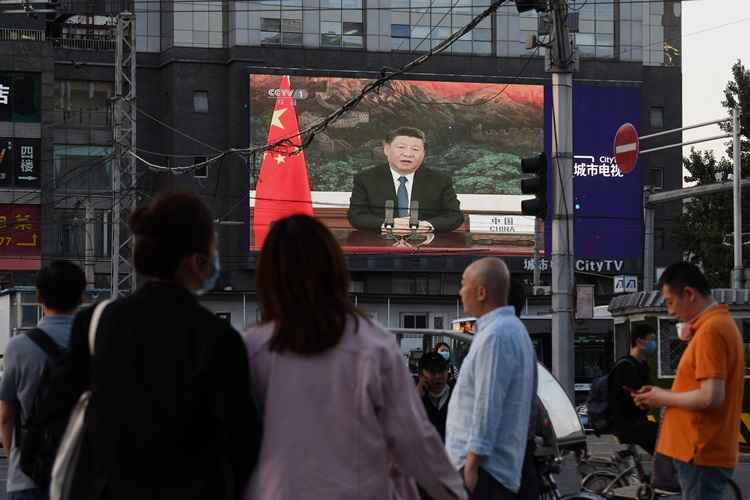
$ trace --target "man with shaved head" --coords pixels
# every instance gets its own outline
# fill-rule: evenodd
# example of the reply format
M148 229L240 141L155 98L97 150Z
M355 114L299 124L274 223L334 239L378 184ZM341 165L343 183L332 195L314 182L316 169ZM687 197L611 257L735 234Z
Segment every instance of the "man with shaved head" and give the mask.
M471 264L463 273L460 293L465 311L477 318L477 332L462 366L448 409L446 432L446 448L455 466L461 470L472 500L516 499L521 481L521 472L525 454L534 385L535 353L528 333L508 302L510 275L505 262L496 258L483 258Z

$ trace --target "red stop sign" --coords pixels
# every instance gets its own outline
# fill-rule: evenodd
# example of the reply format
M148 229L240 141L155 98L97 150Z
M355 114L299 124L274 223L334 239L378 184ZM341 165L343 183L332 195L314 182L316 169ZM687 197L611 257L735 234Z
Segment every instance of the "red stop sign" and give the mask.
M617 131L614 140L614 154L619 170L623 173L630 173L635 167L639 153L639 144L638 133L634 126L630 123L624 123Z

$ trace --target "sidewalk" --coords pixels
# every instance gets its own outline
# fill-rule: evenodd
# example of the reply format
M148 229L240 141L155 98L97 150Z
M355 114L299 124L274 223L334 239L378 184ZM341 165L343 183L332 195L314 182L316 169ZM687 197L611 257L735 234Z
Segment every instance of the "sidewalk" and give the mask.
M603 456L608 457L612 455L616 450L623 449L624 445L619 444L616 438L612 435L605 435L597 437L593 434L586 435L589 454L596 456ZM741 445L739 463L750 463L750 448L746 445ZM643 454L642 459L649 461L652 457L641 450Z

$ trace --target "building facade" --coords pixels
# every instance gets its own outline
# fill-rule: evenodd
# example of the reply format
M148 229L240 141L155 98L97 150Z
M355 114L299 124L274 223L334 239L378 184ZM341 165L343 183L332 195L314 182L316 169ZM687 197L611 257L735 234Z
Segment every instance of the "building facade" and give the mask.
M249 75L258 74L376 79L387 68L398 68L432 48L489 6L488 0L284 0L241 1L137 0L131 5L115 2L72 4L53 22L18 14L0 15L0 85L10 86L23 112L0 113L0 144L6 152L7 182L0 176L0 237L12 238L7 250L0 244L0 273L9 284L31 284L34 269L47 259L72 258L85 266L92 290L110 287L112 180L112 98L114 94L114 25L118 11L130 9L135 13L137 40L137 154L157 166L191 165L230 148L248 148L251 132ZM681 2L597 1L575 0L570 9L579 15L576 37L580 62L574 77L576 84L595 87L638 89L641 135L681 126ZM238 329L258 321L254 277L257 254L250 250L251 188L257 180L257 165L241 154L234 154L183 175L156 173L140 163L138 189L144 198L164 189L188 189L204 197L217 215L223 271L218 293L206 300L215 311L228 313ZM349 254L353 293L359 303L388 326L442 328L463 313L457 300L461 271L480 254L465 252L459 255ZM414 80L550 86L543 50L527 49L526 40L540 30L539 15L532 11L521 14L508 2L452 46L407 75ZM613 293L613 275L642 274L636 265L623 271L622 260L603 258L578 260L576 282L594 284L597 304L608 302ZM638 170L641 184L674 190L682 185L681 151L673 149L641 157ZM681 256L670 235L680 204L659 207L656 220L656 265L661 268ZM507 259L515 278L531 284L528 256L510 255ZM33 146L32 173L21 171L22 163L28 170L28 148ZM648 143L655 146L674 142L668 136ZM542 285L550 283L549 268L542 268ZM13 246L35 241L38 247Z

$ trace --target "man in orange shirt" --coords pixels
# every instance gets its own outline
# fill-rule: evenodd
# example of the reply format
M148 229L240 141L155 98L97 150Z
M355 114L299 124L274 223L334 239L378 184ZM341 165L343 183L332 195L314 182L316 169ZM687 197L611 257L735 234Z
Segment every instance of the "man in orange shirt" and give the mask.
M722 499L727 477L731 477L738 460L740 415L743 393L745 365L744 351L740 333L726 306L716 304L713 300L706 278L696 266L686 262L679 262L669 266L660 277L659 285L669 313L679 318L678 333L682 340L689 342L679 362L676 377L671 390L648 386L633 395L636 404L645 408L666 407L656 452L673 458L678 474L684 500L705 500Z

